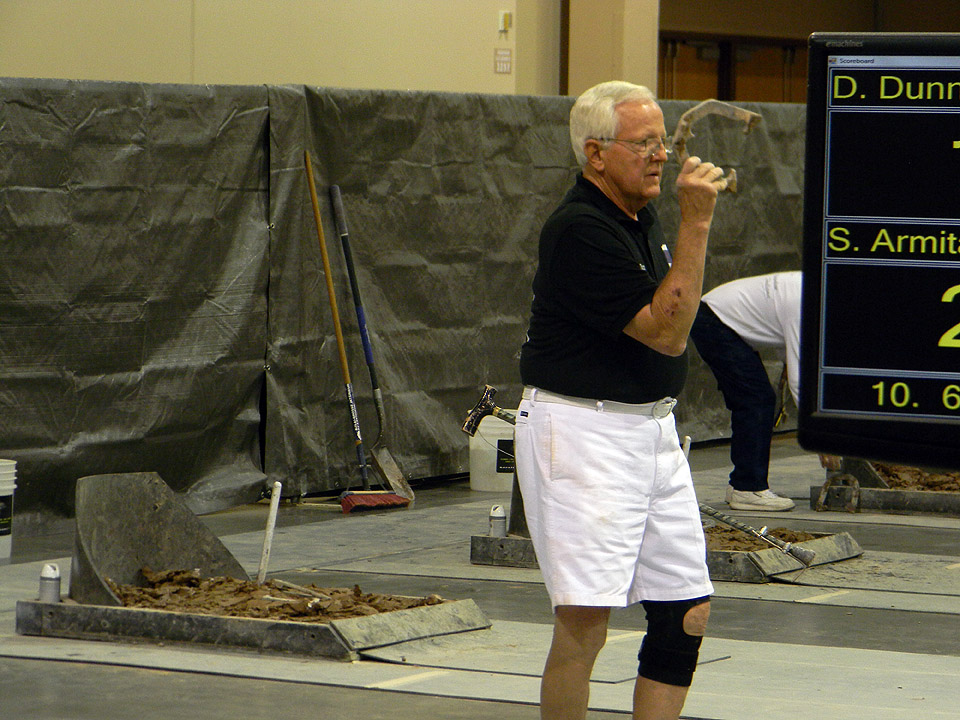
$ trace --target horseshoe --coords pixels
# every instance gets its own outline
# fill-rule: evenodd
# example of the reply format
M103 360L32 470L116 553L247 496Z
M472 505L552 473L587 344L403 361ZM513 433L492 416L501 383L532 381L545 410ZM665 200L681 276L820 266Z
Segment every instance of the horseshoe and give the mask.
M671 149L681 166L689 156L686 147L687 141L694 136L692 126L703 117L710 114L715 114L745 123L744 135L748 133L763 119L760 114L714 99L708 99L687 110L681 115L671 140ZM720 190L727 190L731 192L737 192L737 178L735 169L731 169L727 176L723 177L723 184Z

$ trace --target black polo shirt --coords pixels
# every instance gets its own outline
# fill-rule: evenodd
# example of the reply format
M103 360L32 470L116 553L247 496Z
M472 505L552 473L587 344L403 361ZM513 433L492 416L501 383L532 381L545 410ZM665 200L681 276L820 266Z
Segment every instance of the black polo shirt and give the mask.
M593 184L579 175L574 186L546 222L540 234L538 267L533 283L534 300L527 338L521 350L520 368L522 383L565 395L641 404L680 393L687 373L687 353L675 358L659 353L623 333L624 327L652 298L657 286L669 268L664 251L663 235L655 209L649 204L638 213L638 220L631 219Z

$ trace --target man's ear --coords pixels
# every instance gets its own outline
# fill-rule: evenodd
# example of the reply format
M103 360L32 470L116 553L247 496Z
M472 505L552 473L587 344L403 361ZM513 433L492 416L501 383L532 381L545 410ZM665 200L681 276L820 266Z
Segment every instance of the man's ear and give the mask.
M601 155L602 143L595 139L588 139L584 145L584 153L589 164L598 172L603 170L604 166L604 161Z

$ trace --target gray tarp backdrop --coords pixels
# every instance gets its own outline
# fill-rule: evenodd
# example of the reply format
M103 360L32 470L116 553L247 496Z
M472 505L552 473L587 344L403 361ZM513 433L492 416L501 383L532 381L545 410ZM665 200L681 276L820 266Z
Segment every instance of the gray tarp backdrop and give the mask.
M459 426L487 383L499 388L498 404L513 408L520 394L516 357L525 332L539 227L572 181L575 171L565 123L573 98L346 90L297 86L202 86L0 78L0 457L18 460L16 511L73 514L73 486L79 476L154 470L199 513L255 500L267 482L281 481L285 498L341 489L360 481L304 163L303 150L310 151L364 440L371 443L379 429L328 189L340 187L379 380L386 402L385 443L409 480L463 473L468 468L468 441ZM740 193L721 197L712 232L705 288L745 275L800 267L804 106L744 104L765 118L749 136L731 120L710 116L695 126L690 152L739 171ZM680 431L700 441L728 436L728 418L712 377L692 351L690 378L677 413ZM675 164L669 164L659 205L669 239L676 233ZM668 133L692 102L663 101Z

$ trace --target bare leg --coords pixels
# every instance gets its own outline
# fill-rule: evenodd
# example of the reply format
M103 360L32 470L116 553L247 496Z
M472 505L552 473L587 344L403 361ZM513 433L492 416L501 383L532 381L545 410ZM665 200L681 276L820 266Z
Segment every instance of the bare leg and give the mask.
M635 686L633 720L677 720L683 707L688 691L687 687L664 684L647 678L638 677Z
M610 609L604 607L558 606L556 610L553 639L542 677L541 690L541 719L546 720L582 720L586 717L589 695L589 680L596 657L605 642L607 625Z

